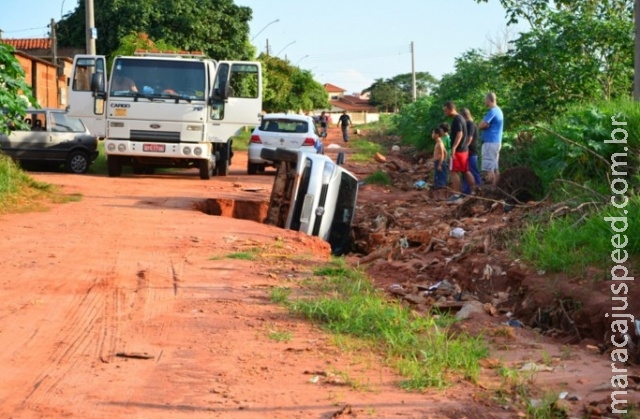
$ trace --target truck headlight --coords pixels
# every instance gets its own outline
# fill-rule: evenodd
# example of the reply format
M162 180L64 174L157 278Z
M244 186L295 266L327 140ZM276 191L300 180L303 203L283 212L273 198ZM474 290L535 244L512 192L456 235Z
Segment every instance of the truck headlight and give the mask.
M188 155L192 154L191 153L191 148L189 147L184 147L183 150L183 154Z
M195 147L194 150L194 154L197 156L201 156L203 152L202 150L203 149L199 147Z
M116 145L114 143L111 143L107 144L107 151L112 152L114 152L116 149Z
M126 145L124 144L118 144L117 148L119 152L125 152L126 150Z

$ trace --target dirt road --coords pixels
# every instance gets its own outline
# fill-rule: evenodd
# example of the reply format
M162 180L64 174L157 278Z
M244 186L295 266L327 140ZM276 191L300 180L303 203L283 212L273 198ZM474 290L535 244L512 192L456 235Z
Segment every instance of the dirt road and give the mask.
M201 201L216 197L266 201L273 176L245 176L246 156L238 152L229 177L200 180L195 170L178 174L113 178L52 173L33 173L35 179L59 185L64 194L81 194L80 201L54 205L47 212L6 215L0 218L0 282L1 290L0 319L0 417L25 418L223 417L228 418L329 417L346 404L379 418L402 413L409 417L421 417L435 405L430 396L404 393L394 385L398 378L371 361L369 355L348 358L335 349L327 336L302 321L292 320L282 309L268 301L269 288L307 275L312 266L328 260L328 245L317 240L250 221L211 216L195 209ZM276 256L271 262L225 259L229 253L257 247ZM268 335L275 330L292 334L291 342L279 342ZM316 382L320 372L337 374L332 384ZM291 262L287 255L304 255L307 269ZM437 409L456 410L456 400L439 403ZM361 387L343 385L346 375Z

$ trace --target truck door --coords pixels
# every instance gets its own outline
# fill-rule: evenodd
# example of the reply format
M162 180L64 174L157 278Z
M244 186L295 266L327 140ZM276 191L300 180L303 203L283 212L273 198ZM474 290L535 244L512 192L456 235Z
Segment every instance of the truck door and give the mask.
M214 106L221 106L223 111L219 113L219 119L226 124L251 125L259 125L262 108L262 87L261 64L257 62L223 61L218 63L212 95Z
M104 56L90 55L75 55L74 60L71 77L68 82L69 86L69 102L68 111L70 116L79 117L88 128L92 134L100 138L104 138L106 133L106 119L104 109L104 103L103 99L95 98L91 88L91 82L94 74L98 74L102 79L102 85L107 87L106 72L106 61Z

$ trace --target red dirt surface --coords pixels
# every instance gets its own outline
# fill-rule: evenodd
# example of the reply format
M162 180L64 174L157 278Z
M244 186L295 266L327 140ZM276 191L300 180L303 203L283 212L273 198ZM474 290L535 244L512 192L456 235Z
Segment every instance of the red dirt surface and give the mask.
M342 352L329 336L309 323L292 317L282 308L268 300L272 286L296 287L313 269L329 260L329 245L314 238L251 221L209 215L212 201L221 199L224 215L234 215L230 201L255 201L258 215L268 197L273 175L246 176L246 153L236 153L229 177L200 180L196 170L164 174L115 178L34 172L34 179L58 185L63 194L81 194L81 201L51 205L49 211L0 216L0 273L0 417L19 418L308 418L359 417L452 418L514 418L521 412L510 403L502 409L493 397L500 382L492 365L488 365L478 386L461 381L448 390L411 393L399 389L400 378L375 354ZM606 358L575 345L568 351L556 342L528 330L510 328L508 333L487 333L496 350L490 357L510 362L538 361L546 354L553 358L553 372L540 372L532 385L570 391L581 398L571 406L578 413L590 402L607 398L611 370ZM499 328L494 318L478 316L460 326L472 330ZM262 257L255 261L228 259L228 254L259 248ZM290 342L279 342L268 335L283 332L292 334ZM328 143L341 143L338 130L331 129Z

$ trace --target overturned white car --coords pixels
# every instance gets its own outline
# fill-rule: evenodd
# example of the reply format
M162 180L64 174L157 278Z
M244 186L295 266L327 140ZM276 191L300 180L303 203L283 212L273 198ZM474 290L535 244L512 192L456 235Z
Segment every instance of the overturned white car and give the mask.
M287 229L299 231L321 238L329 243L333 254L340 255L348 252L351 233L351 225L354 217L358 188L358 179L340 165L324 155L301 151L297 152L280 148L276 149L263 149L261 155L263 159L275 162L277 170L265 223ZM343 155L338 155L338 163L344 162Z

